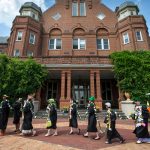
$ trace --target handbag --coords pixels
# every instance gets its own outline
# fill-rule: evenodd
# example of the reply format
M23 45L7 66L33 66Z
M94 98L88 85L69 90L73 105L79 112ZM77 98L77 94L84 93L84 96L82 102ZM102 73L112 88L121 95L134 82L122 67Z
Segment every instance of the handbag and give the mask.
M52 126L52 124L51 120L47 120L46 123L46 128L48 128Z

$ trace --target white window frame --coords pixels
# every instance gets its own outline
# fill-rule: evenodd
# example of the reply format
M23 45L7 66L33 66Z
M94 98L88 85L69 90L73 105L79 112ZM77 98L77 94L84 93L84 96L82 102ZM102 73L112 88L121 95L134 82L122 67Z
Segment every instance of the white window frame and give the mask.
M74 38L72 42L72 46L73 50L86 50L86 40L82 38ZM73 44L74 40L78 40L78 49L74 49L73 46ZM85 48L83 49L81 49L81 45L80 44L82 43L80 43L83 39L85 43Z
M20 50L19 49L15 49L13 55L15 57L19 57L20 56ZM19 54L19 55L16 55L18 50Z
M72 2L72 16L78 16L79 15L78 12L78 2ZM76 7L77 15L74 15L74 10L73 12L74 8L74 5L76 5Z
M86 16L86 3L84 2L80 2L80 16ZM84 4L84 15L81 15L81 4Z
M50 50L61 50L62 48L62 39L60 38L52 38L50 39L49 38L49 42L48 49ZM57 44L56 46L57 40L61 40L61 48L59 49L57 49ZM50 48L50 40L55 40L54 41L54 48L52 49Z
M18 30L17 35L16 41L22 41L23 33L23 31L19 31Z
M29 42L29 43L34 45L35 43L35 34L31 32L30 31ZM33 37L33 42L32 39L32 35Z
M125 44L129 44L130 43L129 34L128 33L124 33L123 36L123 43ZM127 42L125 41L128 40Z
M136 31L136 37L137 41L143 41L143 39L142 32L140 31ZM139 40L139 35L138 37L137 32L140 33L140 38Z
M97 40L101 40L101 45L102 49L98 49L98 42L97 45L97 49L100 50L110 50L110 43L108 38L97 38ZM104 41L105 39L108 40L108 49L105 49L104 46Z

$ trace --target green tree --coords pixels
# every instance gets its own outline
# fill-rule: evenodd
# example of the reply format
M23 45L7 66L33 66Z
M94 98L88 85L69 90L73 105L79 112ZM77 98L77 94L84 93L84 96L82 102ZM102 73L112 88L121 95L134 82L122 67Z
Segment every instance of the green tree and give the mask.
M116 52L111 54L110 58L111 58L114 65L114 70L115 76L118 81L118 85L120 89L124 92L126 91L130 93L131 95L133 100L134 100L138 97L144 104L148 98L145 94L150 92L150 51L133 51L135 52L128 51L124 51L122 52Z

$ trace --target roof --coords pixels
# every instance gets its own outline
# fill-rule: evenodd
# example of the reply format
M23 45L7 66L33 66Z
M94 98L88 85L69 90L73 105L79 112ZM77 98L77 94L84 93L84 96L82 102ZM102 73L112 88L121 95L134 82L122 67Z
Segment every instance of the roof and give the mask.
M138 6L133 2L131 1L127 1L125 2L118 7L117 11L120 11L126 8L127 7L136 7L139 12L139 10Z
M0 44L3 43L9 43L7 42L8 38L7 36L5 37L0 37Z
M32 8L40 13L42 13L42 11L40 7L34 3L32 2L25 2L21 7L19 11L19 12L24 8Z

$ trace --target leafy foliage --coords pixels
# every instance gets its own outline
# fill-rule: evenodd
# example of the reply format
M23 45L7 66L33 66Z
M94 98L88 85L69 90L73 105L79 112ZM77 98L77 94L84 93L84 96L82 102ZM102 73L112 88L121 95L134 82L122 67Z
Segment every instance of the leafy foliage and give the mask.
M136 100L137 98L137 97L144 103L148 100L148 96L146 96L146 93L150 93L150 51L133 51L135 52L127 51L123 51L121 52L116 52L111 54L110 58L112 59L114 66L115 77L116 77L118 81L118 85L123 92L129 92L131 95L133 100Z
M41 87L43 83L46 79L47 75L47 70L43 68L42 67L41 65L36 63L33 59L28 59L24 61L20 60L21 59L15 58L9 59L8 57L4 55L0 55L0 63L1 61L0 68L0 73L1 79L0 77L1 83L0 81L0 86L1 92L0 90L0 95L6 94L10 96L12 98L19 97L23 97L27 95L28 94L33 93Z

